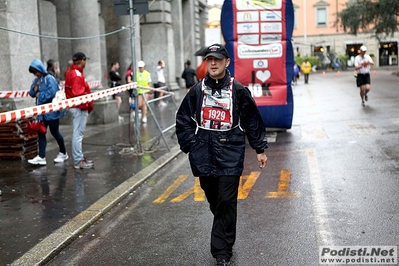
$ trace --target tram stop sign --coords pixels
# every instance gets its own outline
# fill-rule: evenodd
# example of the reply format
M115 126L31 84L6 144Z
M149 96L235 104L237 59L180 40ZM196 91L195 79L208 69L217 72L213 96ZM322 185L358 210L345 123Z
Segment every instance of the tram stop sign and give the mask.
M114 11L116 16L128 15L130 14L129 7L129 0L114 0ZM147 14L149 11L148 4L148 0L133 0L133 14Z

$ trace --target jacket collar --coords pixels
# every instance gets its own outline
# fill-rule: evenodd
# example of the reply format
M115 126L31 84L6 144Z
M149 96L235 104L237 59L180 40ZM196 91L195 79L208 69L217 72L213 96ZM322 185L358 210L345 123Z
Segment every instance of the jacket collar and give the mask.
M71 69L75 70L73 69L75 69L81 72L82 74L83 72L83 68L80 67L80 66L73 64L71 67Z

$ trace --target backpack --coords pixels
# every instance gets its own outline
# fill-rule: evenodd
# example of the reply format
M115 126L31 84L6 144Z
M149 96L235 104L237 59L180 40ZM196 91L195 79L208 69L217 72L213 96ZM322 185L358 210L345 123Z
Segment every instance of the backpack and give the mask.
M66 99L66 95L65 92L64 87L58 84L58 82L57 81L58 86L58 90L57 90L53 99L52 98L52 102L53 104L64 100ZM52 77L51 73L50 75L48 75L45 77L49 76L54 79L55 79L53 75ZM47 82L46 78L45 81L46 82Z

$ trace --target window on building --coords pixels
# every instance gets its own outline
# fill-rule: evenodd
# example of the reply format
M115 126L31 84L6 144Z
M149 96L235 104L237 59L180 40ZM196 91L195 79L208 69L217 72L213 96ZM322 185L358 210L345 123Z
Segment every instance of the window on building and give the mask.
M317 26L327 26L327 12L326 8L317 8Z
M327 23L328 23L327 19L328 13L328 6L331 5L327 2L323 0L321 0L314 4L313 7L315 8L316 22L316 26L319 27L327 27Z

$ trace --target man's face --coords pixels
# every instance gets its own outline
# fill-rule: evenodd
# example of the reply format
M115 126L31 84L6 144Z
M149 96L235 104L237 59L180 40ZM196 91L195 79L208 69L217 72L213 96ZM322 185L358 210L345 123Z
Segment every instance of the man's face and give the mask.
M227 68L230 62L230 59L228 58L219 59L215 57L211 56L207 58L206 57L206 61L207 69L211 78L216 79L220 79L224 77L225 75L226 68Z
M75 64L80 67L83 68L85 68L86 64L86 59L86 58L79 61L74 61L74 65Z
M139 67L139 72L143 73L142 72L144 71L144 67Z

